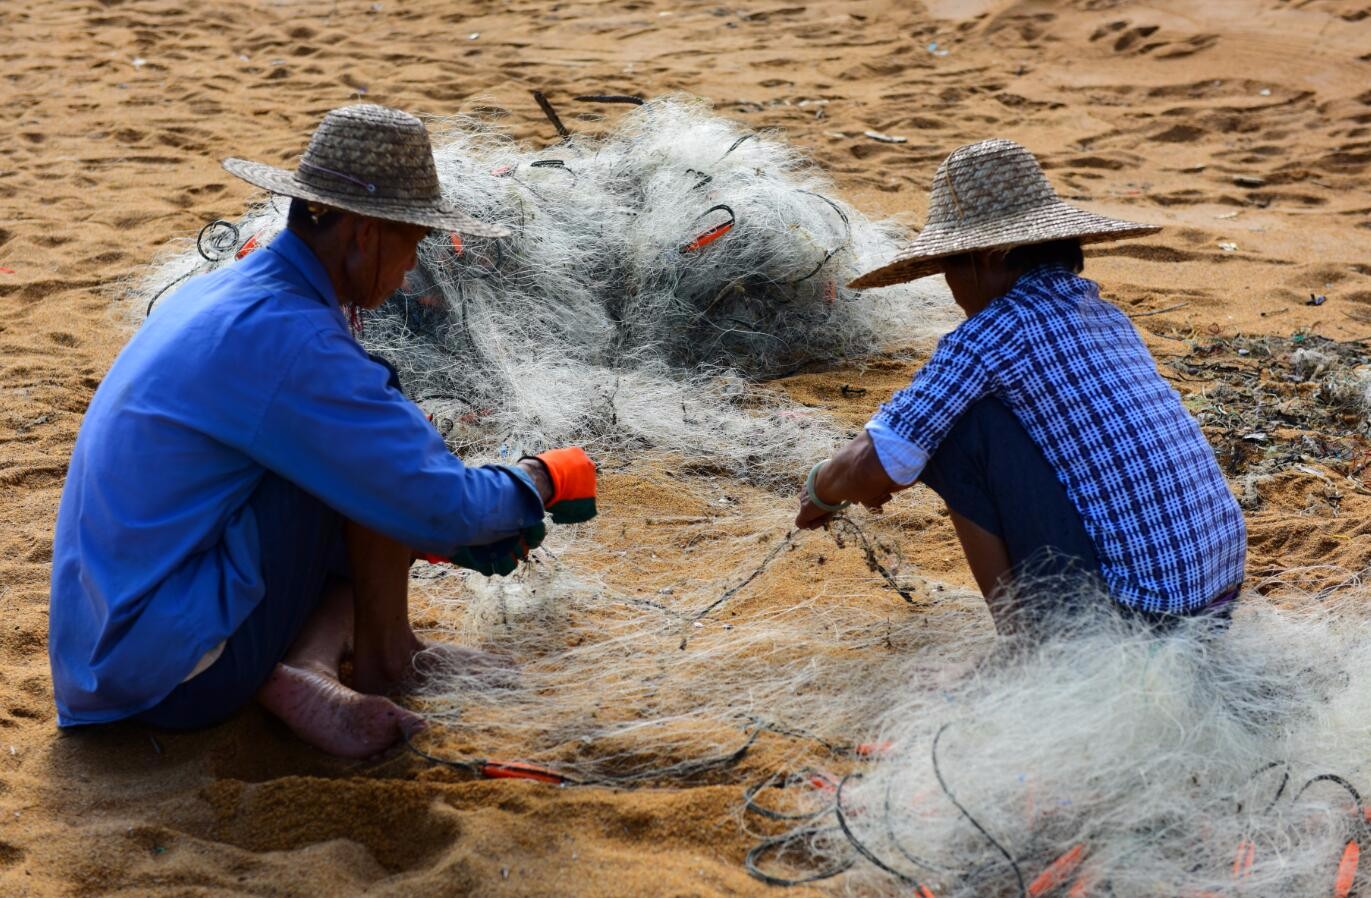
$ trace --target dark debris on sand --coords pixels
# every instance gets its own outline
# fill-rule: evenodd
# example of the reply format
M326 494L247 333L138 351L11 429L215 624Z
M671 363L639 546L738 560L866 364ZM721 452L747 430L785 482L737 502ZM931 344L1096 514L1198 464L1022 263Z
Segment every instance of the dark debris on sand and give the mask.
M1341 342L1306 333L1297 333L1290 337L1258 336L1217 337L1195 341L1187 353L1165 360L1168 373L1209 439L1226 474L1233 478L1266 477L1297 466L1321 465L1359 484L1371 465L1371 442L1368 438L1368 416L1371 412L1371 350L1360 341Z

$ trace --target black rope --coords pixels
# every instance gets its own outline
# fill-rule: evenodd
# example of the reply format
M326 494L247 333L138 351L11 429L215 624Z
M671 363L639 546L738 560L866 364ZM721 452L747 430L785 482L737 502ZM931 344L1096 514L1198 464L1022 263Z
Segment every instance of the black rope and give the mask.
M569 167L564 160L557 159L549 159L545 160L539 160L529 163L530 168L551 168L559 170L571 176L574 183L579 181L579 176L576 171Z
M600 777L594 780L586 781L586 784L613 785L622 785L657 779L672 778L687 779L710 771L727 769L735 765L745 757L765 728L759 725L739 748L727 754L710 758L683 761L668 766L635 773Z
M620 95L607 94L603 95L587 95L577 96L573 99L580 102L592 102L597 103L643 105L645 102L644 98L633 95Z
M854 521L844 515L839 515L834 518L833 525L844 525L853 531L858 537L861 542L868 568L874 572L879 573L889 587L908 603L912 605L917 605L910 591L901 586L895 578L893 573L878 560L874 549L864 530ZM833 532L837 541L837 533L836 529Z
M711 243L732 228L737 219L734 211L728 204L717 204L704 211L693 220L697 222L716 212L725 212L728 216L728 220L712 227L697 235L689 242L679 248L679 252L684 254L702 249L704 245Z
M237 250L240 237L239 229L232 223L222 219L215 219L204 225L197 236L196 247L201 257L210 262L219 262L229 257Z
M743 810L771 820L782 821L810 821L833 811L832 803L813 812L800 813L787 813L773 810L757 803L757 796L767 789L776 787L778 783L788 783L797 779L780 774L774 774L766 779L745 788L743 794Z
M750 875L762 882L773 886L791 887L825 880L844 873L854 865L855 860L851 858L845 859L834 866L805 876L790 878L775 876L764 871L759 867L762 856L773 849L782 848L792 843L834 831L838 827L822 827L795 831L763 840L755 845L746 855L744 861L745 868Z
M968 821L1007 861L1013 869L1018 885L1021 898L1026 898L1027 892L1022 870L1009 851L982 826L958 800L948 786L941 772L937 754L940 738L951 724L943 724L935 735L931 748L931 760L934 773L940 787L949 800Z
M1264 765L1257 770L1246 780L1249 784L1268 771L1277 768L1283 768L1282 778L1276 792L1261 813L1266 814L1272 810L1284 793L1291 780L1288 761L1273 761ZM1243 809L1242 801L1238 799L1235 810L1237 813L1241 813Z
M894 830L891 798L895 779L894 777L888 777L884 797L884 817L887 835L891 842L905 859L915 865L936 873L952 873L951 869L937 865L931 862L919 857L908 851L898 838Z
M818 193L806 190L800 189L797 192L814 197L822 201L832 208L839 216L844 224L845 234L843 241L835 248L827 252L819 263L810 271L798 279L788 282L788 286L793 286L808 280L818 274L837 253L851 244L851 223L848 215L839 205L832 200Z
M837 787L833 809L840 828L851 845L860 855L883 871L896 877L902 884L910 886L917 892L922 888L922 882L907 875L886 863L859 840L849 825L843 809L842 799L844 787L851 779L861 779L862 773L850 773L842 778Z
M552 124L561 138L566 139L571 136L571 132L567 129L543 92L535 90L530 92L544 114Z
M1347 779L1335 774L1320 774L1308 780L1292 798L1292 803L1297 802L1307 789L1319 782L1331 782L1343 788L1352 798L1355 804L1357 820L1365 822L1364 802L1360 793Z
M748 140L756 137L756 133L748 133L741 136L734 141L720 158L721 160L729 155L741 145Z
M166 285L158 291L150 300L145 311L145 318L149 316L156 302L170 289L188 278L194 272L187 272Z
M692 174L698 177L697 183L690 188L692 190L698 190L712 182L713 176L693 168L686 168L685 174Z
M728 601L760 575L779 554L783 550L792 543L795 531L791 530L785 536L742 581L727 590L717 599L691 617L692 622L698 622L719 607ZM679 648L683 649L686 647L690 634L683 635Z
M813 742L820 746L831 755L837 757L848 757L859 756L855 746L847 745L837 745L815 734L799 728L782 725L750 715L749 720L756 725L776 734Z

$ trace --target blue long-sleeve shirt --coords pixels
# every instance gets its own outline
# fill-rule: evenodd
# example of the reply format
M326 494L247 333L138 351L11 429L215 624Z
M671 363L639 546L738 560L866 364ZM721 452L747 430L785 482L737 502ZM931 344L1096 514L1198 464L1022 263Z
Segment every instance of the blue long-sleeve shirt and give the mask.
M324 267L305 243L287 230L268 247L215 272L194 279L162 302L121 353L92 399L76 441L58 514L53 553L49 648L60 725L99 723L131 716L156 704L186 677L204 654L232 634L263 597L257 522L245 504L268 470L296 484L348 518L424 552L449 555L456 546L492 543L542 519L543 506L530 485L501 467L469 468L453 456L416 406L388 384L388 372L354 342Z

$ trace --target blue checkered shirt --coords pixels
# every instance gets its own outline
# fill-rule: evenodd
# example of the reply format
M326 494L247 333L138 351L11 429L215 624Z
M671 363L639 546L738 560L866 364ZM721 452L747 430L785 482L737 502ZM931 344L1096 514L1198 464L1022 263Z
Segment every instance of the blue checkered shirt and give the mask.
M1199 608L1243 580L1247 536L1242 514L1199 427L1162 376L1127 316L1100 298L1097 285L1059 266L1044 266L1023 275L1011 291L943 337L930 360L907 386L881 407L868 426L883 464L897 482L912 483L960 416L976 401L993 395L1014 413L1056 472L1094 544L1105 581L1118 602L1145 611L1179 613Z

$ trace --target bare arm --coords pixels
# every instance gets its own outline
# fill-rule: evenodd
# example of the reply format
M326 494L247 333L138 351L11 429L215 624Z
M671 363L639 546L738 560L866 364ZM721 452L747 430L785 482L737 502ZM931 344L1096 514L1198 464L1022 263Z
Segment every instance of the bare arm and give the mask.
M844 501L856 502L878 511L894 493L905 488L890 478L883 467L870 436L865 431L838 451L820 470L815 481L815 491L820 500L830 505L836 505ZM798 528L813 529L827 524L835 513L824 511L811 501L806 490L802 489L800 509L795 522Z

